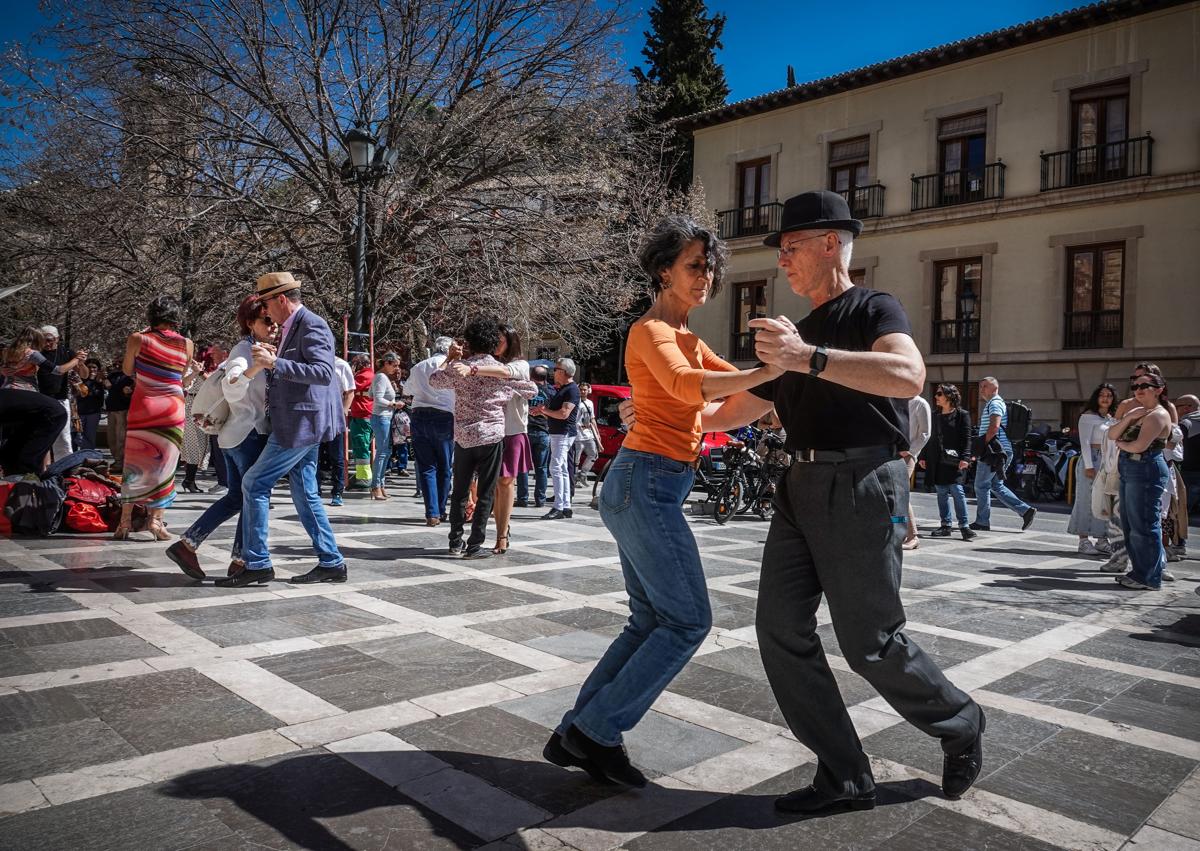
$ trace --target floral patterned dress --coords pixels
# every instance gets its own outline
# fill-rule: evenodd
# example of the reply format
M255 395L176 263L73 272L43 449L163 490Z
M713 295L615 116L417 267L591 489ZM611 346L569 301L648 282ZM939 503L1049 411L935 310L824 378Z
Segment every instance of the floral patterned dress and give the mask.
M187 364L187 340L176 332L168 330L142 331L139 352L135 360L135 385L128 416L122 490L122 502L146 505L150 509L165 508L173 502L175 494L174 482L183 436L185 408L182 380Z

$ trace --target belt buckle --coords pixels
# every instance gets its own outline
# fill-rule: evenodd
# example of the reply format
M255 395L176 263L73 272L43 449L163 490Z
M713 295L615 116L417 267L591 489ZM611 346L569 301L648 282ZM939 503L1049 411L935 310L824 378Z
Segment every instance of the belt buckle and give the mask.
M796 461L802 463L813 463L815 460L815 454L816 450L812 449L801 449L803 450L798 450L795 456Z

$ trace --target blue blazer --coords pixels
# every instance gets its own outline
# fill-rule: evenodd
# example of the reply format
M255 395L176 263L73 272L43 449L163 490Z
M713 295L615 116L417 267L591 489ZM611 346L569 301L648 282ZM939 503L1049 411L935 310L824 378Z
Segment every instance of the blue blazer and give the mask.
M324 319L302 306L291 322L287 337L281 342L268 390L268 402L272 434L277 443L287 449L315 445L331 439L345 430L341 388L334 371L335 346L333 334Z

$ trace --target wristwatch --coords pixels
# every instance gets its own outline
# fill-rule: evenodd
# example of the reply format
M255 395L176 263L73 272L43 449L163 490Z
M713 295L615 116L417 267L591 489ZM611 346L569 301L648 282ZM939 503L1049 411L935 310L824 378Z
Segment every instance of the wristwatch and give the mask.
M479 368L477 364L471 364L470 369L470 376L476 376Z
M810 358L810 368L808 374L816 378L827 366L827 350L825 346L816 346L814 351Z

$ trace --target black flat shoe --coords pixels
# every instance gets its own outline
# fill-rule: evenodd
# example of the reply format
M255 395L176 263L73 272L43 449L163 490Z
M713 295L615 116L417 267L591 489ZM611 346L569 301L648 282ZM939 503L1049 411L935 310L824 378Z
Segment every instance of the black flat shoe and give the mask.
M647 782L646 778L637 768L633 766L623 745L613 746L605 746L589 738L576 727L571 725L562 741L564 749L578 759L590 761L606 778L617 784L634 788L644 788Z
M552 520L563 519L566 515L557 509L553 509L540 518L544 520Z
M336 567L326 567L318 566L304 574L291 577L289 581L293 584L308 584L328 582L338 583L347 581L348 572L344 564Z
M876 803L875 794L859 797L835 797L820 791L811 785L778 798L774 802L774 807L778 812L786 814L815 816L854 810L858 811L874 809Z
M960 754L944 756L942 783L943 792L948 799L957 800L973 785L981 770L983 761L982 748L982 738L987 723L981 708L979 733L971 746Z
M590 760L579 758L572 754L563 746L561 736L554 731L543 750L543 757L549 762L563 768L577 767L582 769L596 782L606 785L615 785L612 781L601 772Z
M1030 507L1022 516L1022 531L1027 530L1032 524L1038 512L1036 508Z
M166 556L173 562L188 576L197 580L203 580L206 576L199 564L196 554L180 539L166 549Z
M245 570L232 576L223 577L216 580L215 585L219 587L242 587L254 584L265 584L275 579L273 568L254 570Z
M951 527L947 526L942 526L937 529L929 533L929 537L934 538L945 537L949 537L952 532Z
M968 528L975 531L990 531L990 525L981 524L977 522L972 522L974 523L969 524Z
M484 550L480 545L476 547L468 547L463 551L462 558L466 560L475 560L488 558L492 555L491 551Z
M569 508L561 510L562 517L565 519L569 519L573 517L573 510Z

